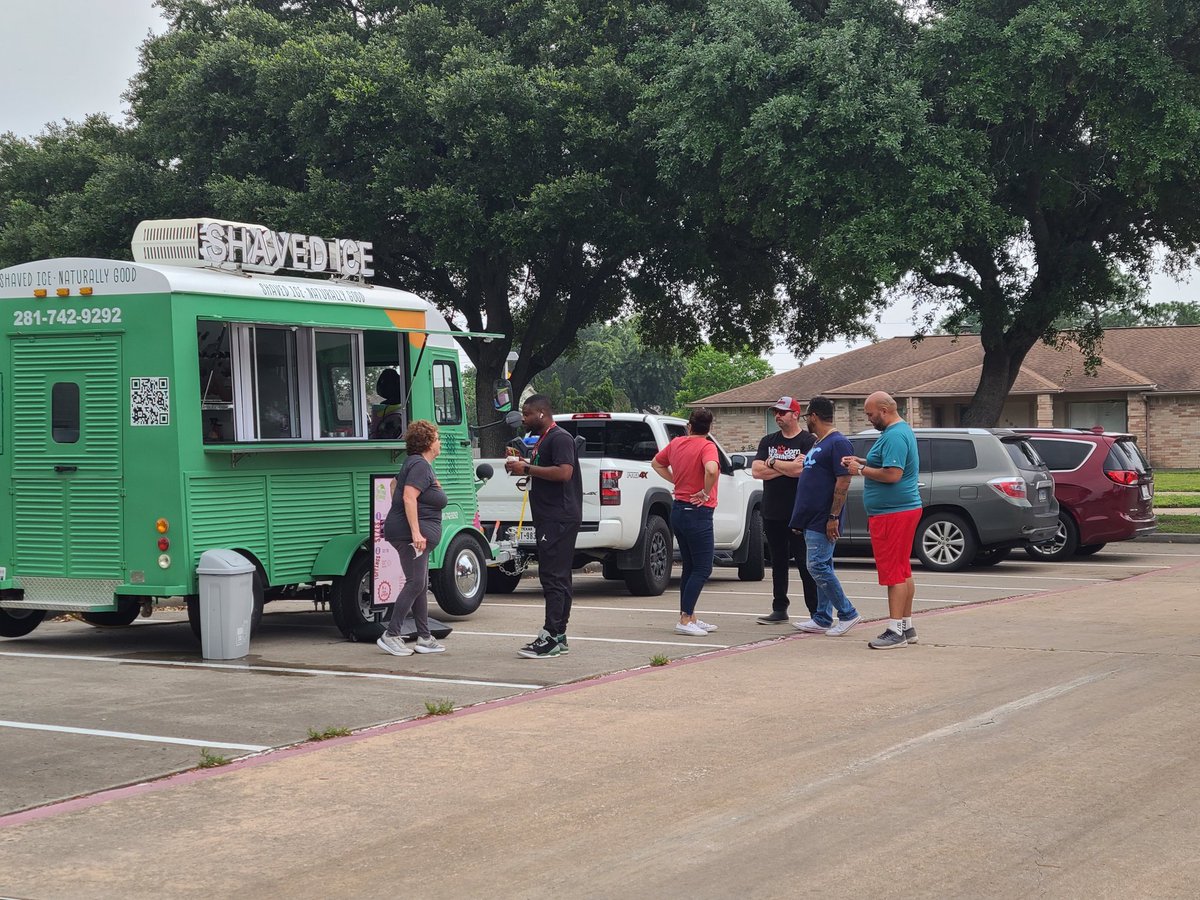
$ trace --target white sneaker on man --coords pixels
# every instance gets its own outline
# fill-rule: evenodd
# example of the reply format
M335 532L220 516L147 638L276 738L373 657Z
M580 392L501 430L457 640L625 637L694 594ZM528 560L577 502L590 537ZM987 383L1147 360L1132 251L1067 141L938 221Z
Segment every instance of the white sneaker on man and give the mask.
M840 636L846 633L861 621L861 615L856 615L848 619L840 619L830 628L824 633L830 636Z
M824 634L828 631L830 626L823 626L810 619L800 621L793 623L793 627L797 630L805 633L820 634Z
M690 636L706 636L708 632L697 623L678 623L675 627L675 633Z

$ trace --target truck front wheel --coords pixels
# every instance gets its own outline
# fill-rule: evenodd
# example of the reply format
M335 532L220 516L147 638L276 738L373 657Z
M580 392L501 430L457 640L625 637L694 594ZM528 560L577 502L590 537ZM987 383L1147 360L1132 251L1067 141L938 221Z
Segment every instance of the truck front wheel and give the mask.
M475 612L482 603L488 576L484 552L479 542L473 538L469 532L462 531L452 539L443 558L441 568L430 571L430 585L437 602L443 611L452 616L467 616Z
M636 596L659 596L665 591L669 583L673 559L673 541L670 529L666 522L658 515L649 515L645 525L645 551L643 565L637 569L624 571L625 580L630 593Z
M763 526L761 512L757 507L751 511L747 532L747 539L749 543L746 560L737 569L739 580L746 581L761 581L764 577L765 568Z

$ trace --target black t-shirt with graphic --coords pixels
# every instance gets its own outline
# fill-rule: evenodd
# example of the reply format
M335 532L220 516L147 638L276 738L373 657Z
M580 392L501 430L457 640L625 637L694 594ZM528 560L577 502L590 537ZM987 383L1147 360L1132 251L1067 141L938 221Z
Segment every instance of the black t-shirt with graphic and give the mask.
M763 481L763 495L762 514L764 519L788 521L792 516L799 477L782 476ZM809 432L802 429L796 436L788 438L779 431L766 435L760 442L755 459L768 463L772 459L792 461L802 458L813 445L816 438Z
M572 477L566 481L552 481L531 477L529 488L529 504L534 524L549 522L572 523L582 523L582 482L574 437L562 428L554 425L543 435L531 460L533 466L554 466L569 463L573 468Z

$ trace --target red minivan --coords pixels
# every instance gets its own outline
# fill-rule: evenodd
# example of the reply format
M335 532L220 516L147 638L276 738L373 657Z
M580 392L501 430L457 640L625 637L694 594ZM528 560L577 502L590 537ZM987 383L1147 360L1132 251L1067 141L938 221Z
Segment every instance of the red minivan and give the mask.
M1030 557L1041 560L1058 560L1076 555L1091 555L1112 542L1127 540L1153 532L1158 526L1153 507L1153 476L1151 467L1131 434L1091 430L1019 428L1014 430L1027 435L1040 456L1044 459L1055 481L1055 494L1060 506L1060 526L1053 541L1024 548Z

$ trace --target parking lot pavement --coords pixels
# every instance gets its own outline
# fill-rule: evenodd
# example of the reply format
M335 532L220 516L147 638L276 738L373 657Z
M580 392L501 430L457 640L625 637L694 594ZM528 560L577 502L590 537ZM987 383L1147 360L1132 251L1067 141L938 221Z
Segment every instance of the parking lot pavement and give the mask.
M1194 645L1200 617L1195 581L1200 556L1173 553L1109 559L1111 572L1071 566L1051 577L1081 580L984 604L943 606L919 617L923 644L890 652L870 653L859 641L810 636L744 644L765 629L736 624L761 597L739 598L736 582L722 577L713 590L725 640L742 646L689 658L663 668L622 672L463 710L445 719L410 722L118 793L95 801L0 818L0 894L56 899L255 896L259 898L544 896L793 897L929 896L1194 897L1200 890L1195 848L1200 782L1192 776L1200 725L1193 708L1200 672ZM937 578L926 590L954 593L994 572ZM581 631L599 638L610 634L603 609L580 614ZM636 605L587 584L581 606ZM502 619L528 616L520 593L492 610ZM492 638L459 633L451 641L490 647ZM1120 580L1118 565L1141 568L1134 578ZM657 630L669 617L669 604L651 618ZM651 613L610 611L619 621Z
M455 622L446 654L393 658L373 646L344 642L327 613L296 601L271 604L246 660L214 663L204 661L181 611L161 611L127 629L98 629L74 620L47 623L24 639L0 641L0 682L8 687L0 701L0 736L7 762L0 776L0 814L152 778L196 766L203 751L230 758L305 741L310 730L359 729L425 715L427 701L449 701L457 708L648 665L655 655L672 659L796 635L790 626L761 626L754 621L771 606L770 581L740 582L732 569L718 569L701 598L699 613L720 629L703 639L676 636L677 582L660 598L631 597L620 585L593 574L577 575L570 656L549 660L517 659L515 649L536 633L542 622L542 603L535 576L527 578L512 595L491 598L474 616ZM1019 554L993 568L941 574L917 571L917 612L1111 582L1200 558L1200 547L1130 544L1084 560L1053 564L1030 561ZM839 558L836 564L848 593L867 620L886 616L886 602L869 559ZM874 634L865 624L838 641L861 642ZM805 614L799 592L793 595L793 615Z

